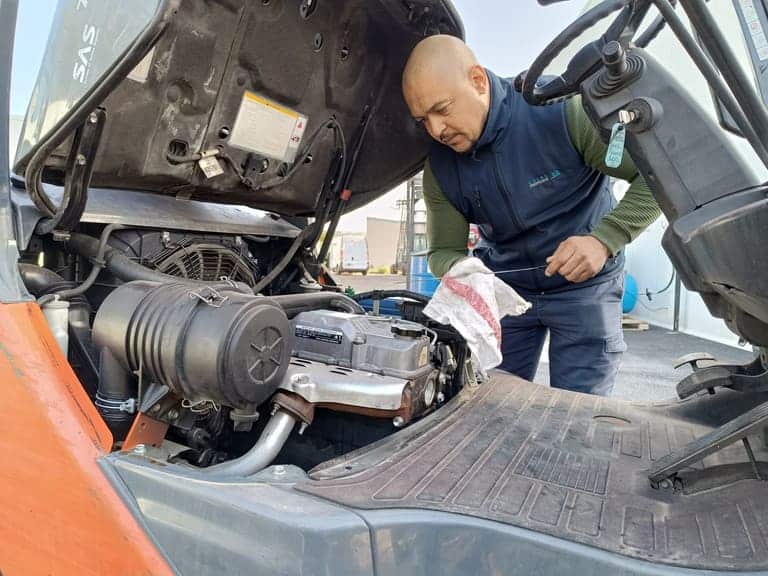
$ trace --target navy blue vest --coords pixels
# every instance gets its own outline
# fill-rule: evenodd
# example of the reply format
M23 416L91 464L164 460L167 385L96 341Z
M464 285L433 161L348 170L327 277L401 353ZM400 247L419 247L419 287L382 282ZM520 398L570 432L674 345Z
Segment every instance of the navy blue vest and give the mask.
M430 152L431 168L445 196L469 222L478 224L482 240L474 252L492 271L542 266L562 241L571 236L588 234L615 205L608 177L587 165L572 144L567 125L564 102L548 106L529 106L514 88L511 80L500 78L488 71L491 87L491 102L485 128L474 149L465 155L435 141ZM593 280L574 285L558 274L547 279L542 269L499 276L517 290L533 292L555 292L606 281L622 272L623 254L608 260L603 270Z

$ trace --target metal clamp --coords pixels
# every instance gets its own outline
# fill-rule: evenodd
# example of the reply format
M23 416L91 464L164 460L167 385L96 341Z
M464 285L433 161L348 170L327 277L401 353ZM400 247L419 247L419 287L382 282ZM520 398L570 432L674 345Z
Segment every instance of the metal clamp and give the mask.
M212 287L204 286L197 290L189 291L189 298L195 298L207 305L216 308L220 308L229 298L228 296L224 296Z

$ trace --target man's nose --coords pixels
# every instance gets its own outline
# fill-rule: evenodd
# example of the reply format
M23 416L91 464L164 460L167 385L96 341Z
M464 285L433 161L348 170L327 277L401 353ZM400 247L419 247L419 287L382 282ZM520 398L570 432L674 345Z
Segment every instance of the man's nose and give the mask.
M434 139L439 141L445 127L445 123L434 117L427 117L425 120L426 128L428 132Z

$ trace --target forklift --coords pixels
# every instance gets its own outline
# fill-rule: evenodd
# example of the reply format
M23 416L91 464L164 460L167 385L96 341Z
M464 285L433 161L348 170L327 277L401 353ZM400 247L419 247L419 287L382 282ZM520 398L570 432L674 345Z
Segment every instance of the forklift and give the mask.
M410 125L399 96L399 73L410 49L427 34L464 35L460 19L448 0L157 0L114 4L61 0L14 167L7 165L6 139L0 140L0 435L0 571L4 574L254 574L413 575L520 574L643 575L768 574L768 187L733 145L732 133L742 138L768 169L768 0L732 0L751 65L743 67L706 0L605 0L592 6L557 36L515 82L527 103L539 107L577 95L615 157L630 154L669 222L662 244L686 288L701 295L709 311L757 351L747 365L728 365L695 353L684 359L692 371L677 384L677 398L651 405L549 389L500 372L478 382L454 359L435 326L418 327L419 313L392 328L399 342L429 342L435 377L411 404L424 410L416 415L367 407L351 416L334 416L377 389L386 355L371 356L365 385L331 401L308 401L301 390L360 376L359 370L286 355L259 411L271 420L237 411L210 381L197 384L197 396L185 397L180 382L196 378L209 350L177 358L186 341L164 345L173 323L157 324L157 348L145 347L132 329L147 320L129 314L135 293L160 300L168 313L183 305L218 322L231 305L265 305L271 331L283 330L292 305L345 308L331 312L302 308L304 317L364 326L374 323L336 291L311 246L313 215L333 230L342 211L363 204L420 170L429 142ZM152 240L169 254L184 231L203 230L209 250L213 231L201 228L205 219L220 234L217 254L264 250L258 261L275 267L259 271L240 261L238 280L175 278L159 259L150 270L141 247ZM704 77L718 106L716 120L647 49L666 26L684 52ZM8 91L17 0L0 0L0 132L7 134ZM314 408L348 436L362 436L386 415L387 433L341 454L298 435L320 429ZM238 130L237 117L245 108L288 125L285 147L271 156L245 150L276 144ZM209 442L218 433L255 440L232 461L221 462L183 444ZM326 327L290 326L316 350L345 342L346 332ZM54 334L40 309L60 300L69 301L69 342ZM99 386L114 373L126 389L139 384L139 398L110 398L88 390L88 373ZM81 265L48 295L29 295L56 274L50 260ZM101 363L72 359L71 343L91 340L101 345ZM292 458L289 437L322 455L311 468ZM304 122L321 117L316 149L299 148ZM265 212L233 212L213 222L220 204L247 204ZM566 49L577 47L564 70L552 78L547 69ZM106 29L121 29L109 54L95 50ZM610 23L598 39L585 42L584 35L603 20ZM155 350L165 350L174 361L155 371ZM184 415L211 423L208 428L184 428ZM455 392L437 400L434 386L446 382ZM28 259L42 252L35 285ZM305 80L321 69L328 75L321 86ZM367 328L358 345L374 342L375 328ZM84 236L102 234L89 253ZM200 338L216 349L216 330ZM271 98L249 95L255 84ZM398 136L397 150L382 144ZM60 61L75 57L64 73ZM206 68L207 57L223 66ZM66 72L69 84L54 82Z

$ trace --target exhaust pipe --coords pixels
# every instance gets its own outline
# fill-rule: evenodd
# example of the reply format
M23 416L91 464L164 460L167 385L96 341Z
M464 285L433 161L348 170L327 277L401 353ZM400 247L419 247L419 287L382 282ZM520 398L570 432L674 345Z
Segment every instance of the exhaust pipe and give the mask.
M277 456L283 447L298 420L297 417L285 410L280 409L271 417L256 444L244 455L236 459L204 468L198 470L203 474L214 476L228 476L245 477L250 476L266 468Z

